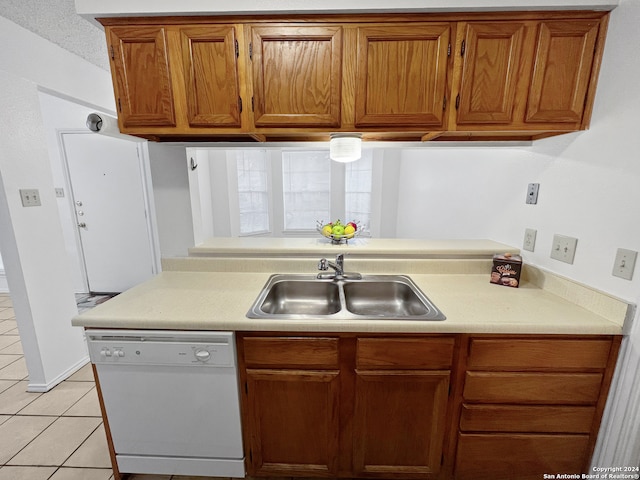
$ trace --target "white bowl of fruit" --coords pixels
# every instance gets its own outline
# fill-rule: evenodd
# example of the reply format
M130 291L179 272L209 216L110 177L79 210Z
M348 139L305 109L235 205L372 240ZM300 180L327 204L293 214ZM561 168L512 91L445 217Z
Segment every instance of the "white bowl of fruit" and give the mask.
M353 238L361 233L362 229L359 223L354 221L343 223L339 219L334 222L330 222L326 223L321 221L317 221L317 231L323 236L330 239L333 244L339 244Z

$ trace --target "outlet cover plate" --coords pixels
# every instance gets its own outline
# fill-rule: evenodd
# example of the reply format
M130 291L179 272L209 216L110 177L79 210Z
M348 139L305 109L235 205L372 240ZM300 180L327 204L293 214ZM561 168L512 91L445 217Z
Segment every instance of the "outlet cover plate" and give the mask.
M529 183L528 186L526 201L526 204L537 204L538 195L539 187L540 183Z
M529 251L533 252L535 247L535 242L536 238L537 230L533 229L525 229L525 232L523 244L523 249Z
M38 189L20 189L19 191L21 196L22 204L25 207L41 206L40 196Z
M552 248L550 257L557 260L570 264L573 264L574 260L577 243L577 238L570 237L556 234L553 238Z
M619 248L615 258L612 275L618 277L628 280L632 280L637 256L637 252L635 251Z

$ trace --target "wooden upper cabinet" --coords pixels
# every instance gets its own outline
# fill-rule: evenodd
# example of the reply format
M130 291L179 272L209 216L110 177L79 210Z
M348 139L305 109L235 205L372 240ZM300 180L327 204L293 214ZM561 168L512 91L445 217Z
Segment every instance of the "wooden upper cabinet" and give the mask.
M165 28L160 26L117 26L106 29L111 51L113 81L121 127L152 126L175 126L175 115L167 49L167 41Z
M534 139L588 128L591 115L608 19L607 12L508 12L370 15L272 16L266 18L238 17L100 18L105 27L121 131L151 139L209 139L246 136L263 141L309 138L323 141L333 132L363 132L365 139L426 140Z
M237 63L238 53L235 27L226 25L180 27L180 36L184 71L188 124L195 127L240 127L240 102Z
M251 53L253 73L253 98L254 124L259 127L315 127L340 127L342 48L342 27L335 25L294 25L285 25L251 26Z
M586 20L584 21L544 21L539 24L534 67L530 89L526 118L526 122L538 122L555 123L562 122L578 124L582 123L587 93L592 73L596 43L600 22L596 20Z
M459 45L458 55L463 58L462 72L459 95L456 100L457 114L457 124L509 124L514 122L514 107L516 99L516 90L522 62L522 50L525 33L525 24L521 22L497 22L477 23L461 23L458 27L464 36Z
M429 23L425 24L413 24L369 26L357 28L357 64L355 105L356 109L355 126L441 126L443 123L447 74L447 54L449 47L451 27L449 23Z

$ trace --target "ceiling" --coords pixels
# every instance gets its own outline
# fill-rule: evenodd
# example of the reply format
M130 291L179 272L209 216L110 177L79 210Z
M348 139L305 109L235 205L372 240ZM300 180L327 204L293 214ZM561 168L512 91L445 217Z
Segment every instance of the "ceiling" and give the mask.
M109 72L109 65L105 38L104 33L100 28L81 17L76 13L74 0L0 0L0 15L29 30L59 46L81 57L91 63Z
M102 8L115 8L124 13L124 5L139 5L140 1L125 0L106 2L99 0L79 0L78 3L87 18L84 18L75 12L77 7L75 0L0 0L0 15L75 54L104 70L109 71L108 57L104 33L100 27L87 12L98 5ZM612 9L617 0L529 0L529 2L548 6L555 3L567 6L575 4L587 5L592 8L605 5ZM226 8L241 10L245 8L268 5L272 9L290 7L291 2L280 2L280 0L238 0ZM164 7L166 11L196 3L201 7L203 0L184 0L180 2L171 1L143 3L156 14ZM447 4L479 3L483 4L494 3L498 1L459 0L452 2L446 0ZM373 3L379 6L398 4L387 0L377 0ZM350 5L354 4L354 0L330 0L334 3ZM314 5L317 10L317 3L306 1L297 1L292 4ZM429 5L439 3L435 0L421 0L417 3ZM413 5L417 0L402 0L402 4ZM498 3L507 4L510 0L499 0ZM220 12L221 5L216 5L217 11ZM212 6L205 1L209 9ZM323 4L322 10L327 7Z

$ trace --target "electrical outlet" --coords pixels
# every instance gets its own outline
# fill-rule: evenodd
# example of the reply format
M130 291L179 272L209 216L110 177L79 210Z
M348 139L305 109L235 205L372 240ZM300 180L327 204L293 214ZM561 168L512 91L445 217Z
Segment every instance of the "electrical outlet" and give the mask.
M65 197L64 196L64 189L62 188L55 188L55 191L56 197L61 198Z
M539 187L539 183L529 183L528 186L526 201L526 204L537 204L538 195Z
M525 229L525 232L523 244L523 249L529 251L533 252L534 250L537 231L538 230L532 229Z
M632 280L637 256L637 252L635 251L619 248L615 258L612 275L618 277L628 280Z
M573 265L577 242L577 238L569 237L556 234L553 239L551 254L551 258Z
M39 193L38 189L20 189L19 191L21 196L22 204L25 207L40 206L41 204Z

